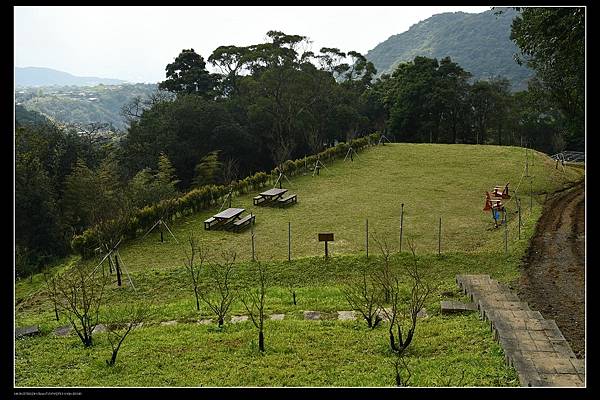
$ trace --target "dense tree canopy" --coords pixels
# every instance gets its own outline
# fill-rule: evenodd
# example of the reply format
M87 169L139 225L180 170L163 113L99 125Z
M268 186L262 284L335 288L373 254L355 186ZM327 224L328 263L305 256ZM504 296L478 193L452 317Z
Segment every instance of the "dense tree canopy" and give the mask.
M535 89L541 96L549 96L554 104L565 116L566 127L568 131L568 143L572 146L583 147L585 125L585 7L560 7L544 8L533 7L521 9L521 14L513 20L511 37L521 49L528 66L535 70L538 83Z

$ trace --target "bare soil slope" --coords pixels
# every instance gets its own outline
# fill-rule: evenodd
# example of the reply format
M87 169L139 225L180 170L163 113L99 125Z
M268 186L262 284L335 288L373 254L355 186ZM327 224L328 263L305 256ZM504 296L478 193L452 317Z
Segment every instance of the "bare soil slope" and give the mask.
M585 358L585 186L582 182L567 190L558 192L549 196L545 204L543 213L537 224L536 231L529 250L524 260L519 286L519 297L530 304L533 309L541 312L545 319L554 319L564 336L568 341L578 358Z

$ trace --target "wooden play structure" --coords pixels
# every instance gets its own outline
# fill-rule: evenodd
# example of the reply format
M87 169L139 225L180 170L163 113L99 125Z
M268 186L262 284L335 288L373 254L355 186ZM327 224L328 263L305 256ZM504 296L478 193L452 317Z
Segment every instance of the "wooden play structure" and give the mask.
M512 196L509 195L509 185L508 183L503 187L501 186L497 186L493 189L491 194L486 191L486 201L484 206L483 211L491 211L491 214L494 221L495 227L497 227L502 224L506 221L506 209L502 201L504 199L508 199Z

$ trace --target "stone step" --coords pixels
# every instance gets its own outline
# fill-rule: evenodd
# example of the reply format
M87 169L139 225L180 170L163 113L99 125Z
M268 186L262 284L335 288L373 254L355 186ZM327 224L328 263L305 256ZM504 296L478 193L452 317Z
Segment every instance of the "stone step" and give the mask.
M497 282L486 275L456 275L456 283L477 305L482 317L490 321L490 326L495 338L503 348L506 362L516 368L521 386L584 386L584 362L577 360L570 346L553 320L546 320L539 312L531 310L526 302L521 302L508 286Z
M441 313L444 314L460 313L478 311L477 304L473 303L466 303L455 301L441 301Z

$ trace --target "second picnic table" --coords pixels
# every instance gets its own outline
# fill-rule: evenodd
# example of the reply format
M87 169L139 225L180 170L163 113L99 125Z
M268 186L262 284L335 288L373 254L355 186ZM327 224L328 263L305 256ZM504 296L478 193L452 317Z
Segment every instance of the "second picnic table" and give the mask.
M272 202L283 196L288 190L283 188L279 189L280 188L273 188L266 191L259 193L259 195L254 198L254 204L256 205L260 204L264 202Z

